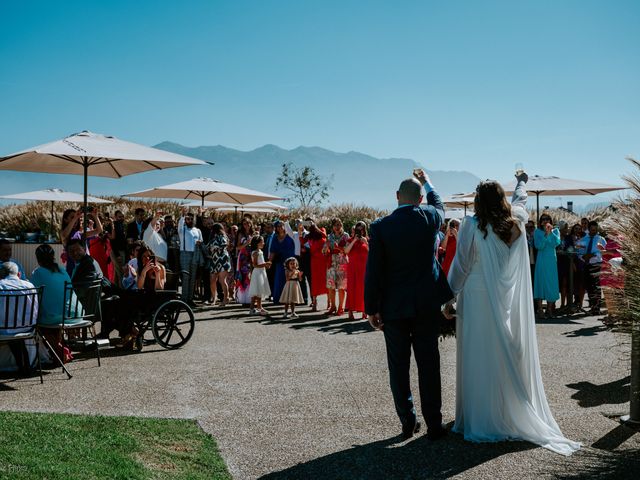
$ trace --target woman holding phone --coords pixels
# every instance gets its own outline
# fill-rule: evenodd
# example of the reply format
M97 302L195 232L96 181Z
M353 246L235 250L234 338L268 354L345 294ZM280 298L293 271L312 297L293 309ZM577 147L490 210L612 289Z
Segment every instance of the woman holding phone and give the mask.
M143 290L146 292L154 292L158 290L163 290L166 280L166 271L164 266L158 262L151 249L143 245L138 252L138 265L137 284L138 290Z

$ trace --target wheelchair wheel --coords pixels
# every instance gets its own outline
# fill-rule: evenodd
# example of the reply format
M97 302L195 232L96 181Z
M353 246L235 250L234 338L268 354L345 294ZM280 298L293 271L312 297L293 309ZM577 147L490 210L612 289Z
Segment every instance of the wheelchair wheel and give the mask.
M167 349L175 349L179 348L188 342L192 335L195 325L194 315L190 307L180 300L170 300L161 305L156 311L153 316L151 328L154 337L158 344Z

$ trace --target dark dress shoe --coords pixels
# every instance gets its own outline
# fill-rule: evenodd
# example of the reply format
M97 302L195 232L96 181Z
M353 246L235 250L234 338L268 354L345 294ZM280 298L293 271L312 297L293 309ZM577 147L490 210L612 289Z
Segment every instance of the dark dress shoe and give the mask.
M421 427L421 425L420 421L416 420L416 421L406 426L403 426L402 432L402 436L403 440L406 440L412 437L413 437L413 435L418 433Z
M446 436L448 432L444 424L441 424L441 425L428 428L427 434L427 438L432 441L435 441L440 439Z

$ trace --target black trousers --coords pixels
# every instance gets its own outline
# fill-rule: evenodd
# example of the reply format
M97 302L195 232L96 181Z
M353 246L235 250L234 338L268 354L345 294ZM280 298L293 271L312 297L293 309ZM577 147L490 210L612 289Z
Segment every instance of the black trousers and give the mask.
M441 407L442 403L441 392L440 359L438 345L438 331L437 326L439 312L434 313L432 318L415 318L387 321L384 325L384 334L387 351L387 356L390 378L390 385L397 413L403 426L411 424L416 417L413 395L410 388L410 362L412 346L416 360L422 413L428 428L438 428L442 422Z
M307 284L307 278L310 282L309 272L310 274L310 258L309 254L303 254L297 257L300 269L303 275L300 284L303 298L305 305L308 304L309 294Z
M600 309L601 303L601 292L599 275L601 268L601 264L585 264L584 271L584 283L585 289L588 295L590 308L595 309Z

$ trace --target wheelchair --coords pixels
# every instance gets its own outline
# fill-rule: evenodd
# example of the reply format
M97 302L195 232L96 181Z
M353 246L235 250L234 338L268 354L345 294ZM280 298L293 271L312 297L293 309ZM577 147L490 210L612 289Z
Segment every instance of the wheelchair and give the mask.
M165 289L153 292L137 291L127 291L121 292L120 297L122 311L128 314L138 332L135 342L136 351L140 352L144 346L155 343L166 349L177 349L185 345L192 337L195 326L195 319L193 311L190 306L181 300L177 288L179 274L168 271Z

